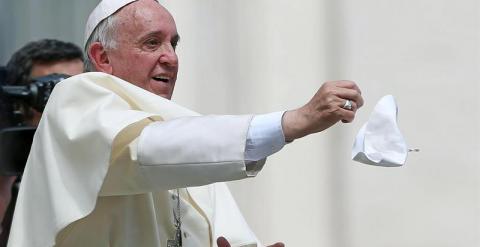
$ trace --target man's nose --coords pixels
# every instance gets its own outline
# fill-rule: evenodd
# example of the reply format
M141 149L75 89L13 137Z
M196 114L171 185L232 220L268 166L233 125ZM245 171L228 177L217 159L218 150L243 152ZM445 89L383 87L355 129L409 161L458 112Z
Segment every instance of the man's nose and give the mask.
M159 63L163 65L166 65L170 67L177 67L178 65L178 58L175 51L176 50L172 47L173 46L169 44L162 47L162 52L159 59Z

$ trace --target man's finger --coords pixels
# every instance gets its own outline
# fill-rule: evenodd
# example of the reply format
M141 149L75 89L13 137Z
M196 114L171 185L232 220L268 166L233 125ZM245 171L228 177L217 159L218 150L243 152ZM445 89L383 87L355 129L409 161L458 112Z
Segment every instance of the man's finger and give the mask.
M279 242L277 243L276 243L272 245L271 245L267 247L285 247L285 245L283 243Z
M334 81L330 83L333 83L335 86L343 88L347 88L352 89L358 91L361 95L361 91L360 89L355 82L346 80L343 80L339 81Z
M339 110L340 119L341 119L343 123L349 123L353 121L355 117L355 112L350 110L342 109Z
M335 81L333 82L328 82L326 86L325 84L325 89L327 92L329 91L338 97L343 99L347 99L355 101L359 109L363 105L364 101L361 95L361 91L355 83L351 81Z
M351 89L339 89L337 93L336 91L336 96L342 99L348 100L347 99L352 101L355 102L355 103L358 108L362 106L363 104L363 99L360 94L356 91Z
M228 241L223 237L219 237L218 239L217 237L217 246L220 247L231 247Z
M350 105L351 105L350 109L345 106L347 104L346 100L342 100L342 102L339 106L344 109L347 110L355 112L357 111L358 107L357 103L354 101L350 101Z

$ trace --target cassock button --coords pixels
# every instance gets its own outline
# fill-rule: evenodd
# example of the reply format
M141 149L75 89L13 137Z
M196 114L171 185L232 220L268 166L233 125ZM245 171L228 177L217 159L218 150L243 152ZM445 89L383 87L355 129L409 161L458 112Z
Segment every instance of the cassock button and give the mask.
M184 231L183 234L184 238L187 238L188 236L187 232Z
M173 194L171 196L172 200L176 200L177 198L177 196Z

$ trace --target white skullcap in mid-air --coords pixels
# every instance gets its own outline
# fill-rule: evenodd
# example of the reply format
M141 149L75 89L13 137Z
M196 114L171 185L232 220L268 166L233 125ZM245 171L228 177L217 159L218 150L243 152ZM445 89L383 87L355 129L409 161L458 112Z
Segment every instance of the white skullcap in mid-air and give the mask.
M91 13L87 21L85 29L84 45L85 45L93 32L100 22L113 14L123 7L137 0L102 0Z
M405 164L407 157L408 151L420 151L416 149L409 150L403 136L400 131L397 122L398 107L393 96L389 95L385 96L378 102L367 123L362 127L357 135L352 151L352 159L359 162L372 165L390 167L401 166Z

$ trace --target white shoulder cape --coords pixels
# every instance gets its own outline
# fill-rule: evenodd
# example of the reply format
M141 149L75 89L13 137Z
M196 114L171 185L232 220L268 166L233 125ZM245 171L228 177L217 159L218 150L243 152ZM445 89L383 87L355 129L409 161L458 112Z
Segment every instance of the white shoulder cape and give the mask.
M95 72L77 75L60 82L53 91L36 132L22 182L18 198L8 246L53 246L57 234L69 224L88 215L94 209L96 201L104 183L112 156L112 151L115 140L121 132L127 130L132 126L139 129L154 121L169 120L185 116L198 116L198 114L113 76ZM193 188L191 193L196 193Z

